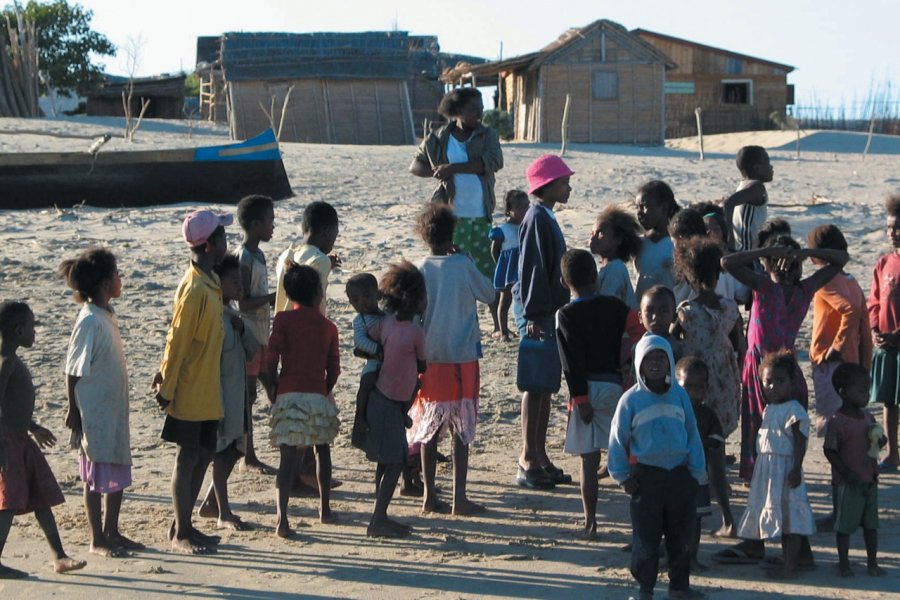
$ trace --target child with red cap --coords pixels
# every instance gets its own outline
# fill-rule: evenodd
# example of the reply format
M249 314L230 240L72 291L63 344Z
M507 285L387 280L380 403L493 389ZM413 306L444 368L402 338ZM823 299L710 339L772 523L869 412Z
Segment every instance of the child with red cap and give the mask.
M158 404L167 414L161 438L176 445L176 459L172 477L172 498L176 517L169 533L173 550L188 554L210 554L219 538L203 534L192 526L191 518L192 508L199 494L207 467L216 449L218 422L223 416L220 383L220 362L224 337L222 292L219 278L212 269L224 258L227 249L225 228L233 222L232 215L218 215L206 210L192 212L184 221L182 228L183 236L190 249L191 263L176 291L172 321L167 336L163 360L154 382Z
M517 484L536 489L552 489L557 483L571 483L571 477L552 464L545 449L550 410L550 398L560 387L561 370L555 337L555 317L557 310L569 301L569 291L561 281L561 260L566 251L566 243L553 211L556 204L567 204L571 189L569 182L572 171L558 155L543 155L526 169L529 191L535 198L520 225L519 281L513 286L513 305L515 320L520 333L519 374L516 384L524 394L522 403L523 449L518 461ZM530 366L529 359L541 364L539 369Z

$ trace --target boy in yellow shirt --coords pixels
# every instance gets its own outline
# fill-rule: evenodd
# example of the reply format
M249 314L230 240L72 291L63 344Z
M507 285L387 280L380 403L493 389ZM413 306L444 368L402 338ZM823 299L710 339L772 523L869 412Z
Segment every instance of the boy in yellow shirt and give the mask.
M157 390L156 401L167 414L161 438L177 445L176 458L172 478L172 498L176 517L169 533L173 550L188 554L211 554L219 538L206 535L194 528L191 519L192 509L198 497L206 470L216 449L218 422L223 417L220 384L220 361L224 336L222 293L218 276L213 271L213 267L225 257L227 247L224 227L233 223L232 215L218 215L206 210L192 212L184 221L182 228L184 239L190 248L191 264L176 290L173 317L167 336L163 361L154 382Z

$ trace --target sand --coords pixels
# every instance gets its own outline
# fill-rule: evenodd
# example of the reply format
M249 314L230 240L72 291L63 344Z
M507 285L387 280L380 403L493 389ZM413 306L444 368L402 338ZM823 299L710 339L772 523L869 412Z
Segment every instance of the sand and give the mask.
M164 532L171 517L170 484L173 450L158 439L162 420L148 388L161 358L174 289L188 262L179 223L196 205L104 210L87 207L73 210L0 211L0 297L28 300L39 319L36 346L20 354L33 371L38 397L35 419L66 440L63 364L68 339L78 308L54 270L59 261L92 244L106 244L118 255L124 282L124 295L116 304L127 354L131 389L134 486L125 493L121 529L149 547L122 560L90 556L75 453L59 445L46 453L68 501L55 510L67 552L89 562L84 570L62 577L51 572L49 551L32 516L17 517L3 556L4 564L32 572L30 580L0 583L3 598L63 596L78 598L159 597L175 594L203 597L280 598L287 596L369 598L624 598L634 591L627 554L619 549L630 540L627 497L608 481L602 485L598 510L600 541L582 542L574 536L582 512L577 484L550 492L527 491L513 485L519 442L519 397L514 384L516 345L485 339L479 431L471 457L470 495L489 509L479 517L420 517L418 500L396 497L390 512L416 529L412 537L399 541L373 541L364 536L372 505L373 469L349 444L352 404L362 362L351 355L351 310L343 295L343 282L359 271L381 272L390 261L422 258L426 250L412 233L412 221L432 185L406 173L414 148L284 144L284 162L297 197L276 204L276 237L262 248L271 260L298 235L302 209L311 199L331 202L342 217L337 249L344 263L329 287L328 310L341 332L342 375L335 391L345 421L333 451L336 476L345 482L332 498L341 523L327 526L316 523L317 498L292 500L291 519L301 536L287 543L274 537L274 477L236 472L229 483L234 511L256 527L253 532L224 532L218 555L188 558L170 553ZM676 140L664 148L570 146L565 159L575 171L571 201L558 215L570 247L585 247L595 215L608 203L629 202L636 187L652 177L669 181L681 202L722 199L739 181L732 153L744 143L762 143L770 148L776 176L769 188L770 215L788 217L800 237L818 223L837 223L851 242L850 272L868 289L876 256L887 250L881 200L900 186L897 170L900 139L876 137L878 151L863 160L857 134L810 132L801 142L801 159L796 160L792 133L769 132L707 137L707 160L697 160L695 140ZM762 598L777 594L797 598L876 598L893 596L900 567L898 508L900 475L881 478L881 562L890 575L879 580L865 576L861 534L853 535L851 558L858 566L855 580L838 578L833 535L823 533L812 538L818 569L791 583L770 583L757 566L716 566L691 582L714 598ZM93 135L122 132L117 120L0 120L0 153L86 148ZM184 123L146 121L132 146L116 138L107 147L156 148L220 143L228 137L224 128L206 125L189 130ZM523 171L530 161L556 147L513 144L504 146L506 166L497 176L497 193L524 185ZM829 471L818 440L812 440L805 463L814 511L823 515L828 508ZM578 473L579 459L562 455L566 418L565 386L554 402L549 435L550 456L569 473ZM266 442L267 414L258 406L254 419L262 459L275 465L278 455ZM740 515L747 494L730 468L736 514ZM704 535L701 561L726 544ZM440 466L437 485L450 492L449 467ZM704 521L707 532L719 527L718 512ZM227 232L232 249L241 241L238 227ZM797 344L807 347L811 314ZM737 453L738 434L729 439L729 452ZM198 520L200 527L211 532L216 521ZM661 575L657 593L665 595L666 577ZM482 330L490 324L486 310L481 312Z

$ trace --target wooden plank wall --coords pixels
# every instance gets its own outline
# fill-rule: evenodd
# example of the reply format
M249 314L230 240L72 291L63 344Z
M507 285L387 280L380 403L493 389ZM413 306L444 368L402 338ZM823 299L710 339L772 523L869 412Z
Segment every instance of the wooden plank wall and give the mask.
M246 139L268 128L270 122L259 104L270 110L271 98L275 97L275 124L277 128L283 100L291 84L293 89L282 129L281 142L294 142L345 144L407 144L413 142L412 117L404 88L406 82L394 80L342 80L303 79L294 81L272 82L253 81L245 82L232 82L232 133L236 139Z

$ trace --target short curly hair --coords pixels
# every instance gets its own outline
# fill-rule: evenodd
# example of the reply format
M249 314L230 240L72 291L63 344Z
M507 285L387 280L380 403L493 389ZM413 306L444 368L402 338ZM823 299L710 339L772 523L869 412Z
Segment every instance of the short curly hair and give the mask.
M310 307L314 306L317 298L321 298L323 292L321 281L317 272L312 266L302 265L289 261L287 265L283 278L284 289L289 299L302 305Z
M757 243L759 248L766 247L769 239L775 237L782 235L792 236L792 229L790 223L785 219L779 217L764 222L760 230L757 235Z
M504 200L504 214L508 216L515 208L518 203L523 202L527 205L529 202L528 194L521 190L517 189L513 189L506 192Z
M417 267L410 262L405 260L398 263L390 265L387 272L382 278L379 286L384 307L388 311L394 313L399 320L409 320L414 316L422 300L427 297L426 283L424 277Z
M887 197L885 201L885 208L888 215L894 217L900 217L900 193L896 194L893 194Z
M302 221L302 229L305 234L316 233L321 233L329 228L339 226L339 221L337 212L332 205L323 201L315 201L307 205L303 212Z
M272 198L264 195L253 194L244 197L239 201L236 212L238 221L242 229L246 230L251 226L254 221L262 219L264 214L269 210L274 210L274 202Z
M676 376L682 373L686 375L690 373L702 373L704 378L708 381L709 375L709 368L706 362L698 356L694 355L690 355L682 358L676 362L675 368Z
M847 362L842 362L835 370L832 376L831 381L833 387L839 393L854 383L863 381L870 382L870 373L868 369L859 364Z
M764 159L768 158L768 153L762 146L754 145L750 145L740 148L736 156L736 165L742 175L748 176L754 167L761 163Z
M621 240L616 252L616 258L624 262L628 262L639 256L642 248L642 229L636 218L630 213L618 206L608 206L597 216L596 224L604 223L611 226L613 234Z
M438 113L449 119L456 118L467 103L474 99L482 99L481 93L478 89L470 87L460 87L452 90L443 96L438 107Z
M577 288L596 287L597 275L597 270L595 261L591 253L585 250L575 249L571 249L566 251L561 260L561 275L566 284Z
M720 263L723 256L723 252L720 246L707 238L697 237L679 244L675 265L677 275L687 281L691 288L697 290L703 287L714 287L720 275L721 268Z
M667 216L671 219L680 209L680 208L675 198L674 193L670 186L662 180L651 180L640 187L637 193L645 198L653 198L666 208Z
M26 321L28 317L33 315L33 312L26 302L12 301L3 301L0 305L0 335L5 337L13 333L14 329Z
M694 209L690 208L685 208L677 212L669 221L668 230L670 237L678 239L685 239L696 236L706 236L706 226L701 213Z
M791 381L794 382L798 374L797 372L799 368L794 355L789 349L782 349L777 351L766 354L762 359L759 365L759 372L761 373L765 370L771 370L778 369L788 374Z
M457 220L451 208L443 204L428 204L417 217L415 230L430 248L452 243Z

